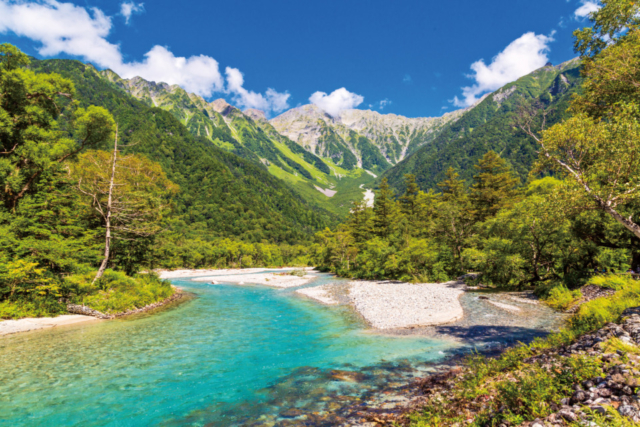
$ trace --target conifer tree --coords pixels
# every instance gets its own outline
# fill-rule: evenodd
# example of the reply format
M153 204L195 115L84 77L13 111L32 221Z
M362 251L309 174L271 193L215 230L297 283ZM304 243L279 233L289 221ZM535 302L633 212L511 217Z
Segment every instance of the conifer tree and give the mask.
M501 208L508 207L513 204L517 195L517 191L516 187L519 183L519 179L514 174L508 165L506 161L493 151L488 151L474 168L479 172L474 177L474 183L471 190L471 201L473 206L473 210L476 220L481 222L495 215Z
M406 190L402 197L399 199L401 211L405 215L411 220L415 219L417 212L417 198L419 191L415 175L411 174L407 174L405 177L405 186Z
M386 178L384 178L381 183L374 201L374 216L373 220L374 224L374 230L377 235L383 238L387 238L390 236L394 222L397 218L397 208L394 191L390 187Z
M451 166L445 174L446 178L443 182L437 184L441 190L443 194L444 200L457 200L465 195L464 182L459 178L459 174Z

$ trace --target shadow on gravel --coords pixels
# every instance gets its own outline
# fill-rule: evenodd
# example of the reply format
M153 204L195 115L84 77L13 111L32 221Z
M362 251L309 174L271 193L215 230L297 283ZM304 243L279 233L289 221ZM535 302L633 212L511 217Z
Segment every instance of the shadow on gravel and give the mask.
M528 342L537 337L542 337L549 334L548 330L515 326L483 325L464 326L448 325L434 327L435 333L445 335L457 338L467 345L494 343L507 346L521 341Z

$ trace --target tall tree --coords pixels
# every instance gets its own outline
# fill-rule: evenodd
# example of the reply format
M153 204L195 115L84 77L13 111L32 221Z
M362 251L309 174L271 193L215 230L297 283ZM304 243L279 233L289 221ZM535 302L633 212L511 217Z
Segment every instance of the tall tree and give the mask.
M459 178L459 174L454 169L450 167L445 174L446 179L443 181L437 184L442 192L444 199L449 200L455 200L459 199L465 195L465 189L464 182Z
M397 205L395 199L395 194L388 184L387 180L385 177L381 183L374 201L374 215L373 220L375 233L382 238L388 238L392 231L394 222L397 218Z
M76 179L78 190L87 197L87 201L99 216L105 228L105 246L103 259L94 281L101 277L109 262L111 249L112 239L123 239L136 240L155 235L163 229L161 221L168 208L165 196L176 189L175 185L169 181L159 164L155 163L140 155L119 156L117 137L112 154L104 151L90 151L80 156L77 162L71 165L72 176Z
M516 187L519 183L519 179L512 171L505 160L500 157L496 152L488 151L475 167L477 173L474 177L474 183L471 190L471 199L476 219L481 222L495 215L502 208L507 207L514 203L517 195Z
M62 173L64 166L64 162L89 147L95 147L111 139L113 131L113 120L110 114L103 108L92 106L86 109L72 109L72 128L63 132L58 126L56 120L60 113L60 104L72 99L75 91L72 82L55 74L37 74L25 68L30 62L27 56L12 45L2 44L0 48L0 200L7 209L14 211L22 198L36 188L44 173ZM72 133L72 138L66 137Z
M572 103L573 117L538 134L532 130L530 115L519 126L542 146L537 170L550 169L566 177L573 183L574 205L598 209L608 214L635 236L640 239L640 224L632 217L638 213L626 206L640 195L640 110L640 31L639 7L634 3L624 0L604 0L602 8L590 16L593 26L576 32L576 48L585 60L583 91Z

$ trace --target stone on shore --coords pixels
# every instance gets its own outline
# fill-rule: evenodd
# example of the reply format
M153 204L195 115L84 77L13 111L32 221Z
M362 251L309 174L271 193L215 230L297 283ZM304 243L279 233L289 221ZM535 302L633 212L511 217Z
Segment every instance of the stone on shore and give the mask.
M355 308L373 328L382 330L388 329L435 325L453 322L463 317L463 309L458 299L464 292L464 285L459 282L420 284L415 284L392 282L375 282L358 281L350 283L350 297Z

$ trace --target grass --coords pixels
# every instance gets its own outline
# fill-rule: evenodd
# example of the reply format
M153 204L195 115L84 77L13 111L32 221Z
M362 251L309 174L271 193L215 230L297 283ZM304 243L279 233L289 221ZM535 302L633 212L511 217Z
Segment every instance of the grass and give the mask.
M625 308L640 306L640 282L624 276L599 276L591 279L588 283L619 290L614 295L593 300L580 306L579 310L569 319L565 328L543 339L539 338L527 345L522 344L509 349L497 358L488 358L476 353L466 359L466 369L449 394L432 396L422 411L414 413L410 418L412 427L426 427L462 424L476 426L504 423L508 425L517 425L523 422L545 417L551 413L551 405L573 394L573 385L587 379L602 375L602 361L598 356L578 355L563 358L556 356L548 364L526 363L526 359L538 354L544 350L572 343L580 336L598 329L610 322L618 321ZM574 302L577 294L563 287L557 287L557 291L551 291L546 301L559 307L566 307ZM600 426L624 427L634 425L629 420L616 414L611 413L605 416L592 413L591 420ZM601 344L604 351L638 355L640 350L637 346L625 343L617 338L612 338ZM467 422L472 417L474 422Z

